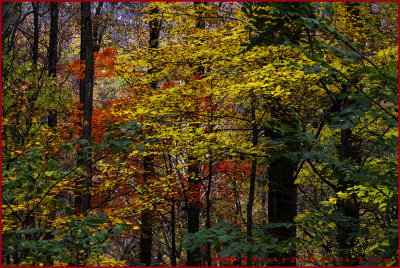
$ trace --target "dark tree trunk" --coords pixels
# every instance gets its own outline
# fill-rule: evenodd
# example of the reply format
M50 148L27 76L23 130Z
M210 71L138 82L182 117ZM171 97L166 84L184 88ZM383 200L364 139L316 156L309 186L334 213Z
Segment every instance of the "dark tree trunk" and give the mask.
M153 214L152 209L145 209L141 215L141 225L140 248L140 262L146 265L146 266L150 266L152 262L152 241L153 219ZM154 177L154 156L146 156L144 159L144 169L145 171L144 175L144 179L149 185Z
M337 211L345 217L345 224L341 223L337 223L338 234L337 239L338 244L339 254L354 255L353 251L357 237L352 235L353 234L359 232L359 203L355 194L346 198L338 198L337 203ZM346 159L353 158L352 145L352 134L350 129L346 129L341 131L341 143L339 147L339 158L341 162ZM345 180L345 173L338 179L337 191L339 192L346 193L348 188L352 187L356 184L351 181Z
M152 245L153 241L152 237L153 225L153 209L146 209L142 212L141 217L142 221L141 222L140 250L140 262L149 267L152 263ZM145 172L144 175L144 179L148 185L154 178L154 156L146 156L144 159L144 168Z
M268 170L268 223L284 223L293 224L297 213L297 187L294 183L298 162L294 163L290 160L284 157L280 157L269 165ZM296 237L296 227L294 226L288 228L284 227L274 228L268 229L271 235L278 239L279 242L287 240ZM273 117L279 118L281 123L288 125L297 130L299 126L292 120L295 116L282 110L279 102L278 105L273 108L272 112L277 114ZM282 134L267 128L265 130L265 134L267 138L277 139L284 138ZM282 253L281 255L275 257L287 258L291 258L296 255L296 249L292 248L289 252ZM298 44L302 29L298 29L290 38L294 44ZM297 151L298 144L287 144L290 151ZM285 41L279 38L275 40L275 45L280 45ZM290 266L296 266L296 263L286 262L281 265Z
M51 19L50 26L49 47L48 56L48 65L49 77L56 77L57 54L57 44L58 22L58 2L50 2L50 15ZM48 124L50 128L55 128L57 124L57 112L54 110L49 110L48 120ZM36 59L37 61L37 54Z
M38 22L39 16L39 4L41 3L36 2L32 2L33 13L34 17L33 21L34 27L33 41L32 50L32 65L34 70L37 70L38 58L38 54L39 34L39 20Z
M159 45L160 26L159 23L160 23L158 19L154 19L149 22L150 31L149 46L149 50L157 49ZM159 11L158 8L154 8L150 11L150 15L154 15L158 14ZM156 84L154 81L152 85L154 89L155 87L156 89ZM152 69L150 69L149 72L150 74L152 71Z
M250 184L248 201L247 206L247 221L246 225L247 239L249 243L253 243L253 211L255 192L255 187L257 167L257 160L255 156L252 161L251 167L250 178ZM258 128L256 120L256 98L253 91L251 94L251 108L252 132L252 143L253 147L257 146L258 142ZM246 264L251 265L251 256L249 252L247 258L248 263Z
M187 211L188 233L194 234L198 232L200 228L200 206L201 208L199 190L200 192L201 183L199 175L200 173L198 165L196 162L197 160L193 155L189 155L187 160L191 163L188 168L188 185L189 199L187 205ZM187 251L187 266L199 266L201 263L201 255L200 248L197 248L192 251ZM196 23L196 27L200 29L205 29L205 21L199 16ZM204 74L204 69L201 65L197 71L196 75L200 75ZM195 7L201 4L200 2L195 2Z
M153 213L152 209L147 209L142 212L141 234L140 241L140 262L145 264L146 266L150 266L152 262L152 241L153 219ZM149 45L149 52L152 52L152 50L157 49L159 44L159 32L160 34L159 19L152 19L149 23L150 32ZM154 177L154 158L153 154L148 156L144 157L143 163L145 175L143 176L149 185ZM158 8L154 8L150 11L150 15L154 15L158 14ZM152 81L151 85L153 89L156 89L157 85L156 81ZM151 74L155 71L151 67L147 73Z
M354 251L354 247L358 236L353 234L359 233L359 225L360 209L356 194L352 194L346 198L337 198L337 212L344 217L345 222L338 222L337 227L338 235L337 233L338 250L340 255L357 258L362 257L357 255ZM358 146L354 144L356 139L352 134L351 129L341 130L340 137L340 143L338 146L339 161L349 160L354 163L361 164L361 159L359 156L359 151ZM337 192L346 193L348 188L352 187L357 183L353 181L345 180L346 174L342 173L338 179ZM337 112L340 112L340 109L345 109L355 101L347 99L341 100L337 100ZM349 93L347 87L343 87L342 93Z
M57 45L58 19L58 2L51 2L50 5L50 15L51 19L50 26L49 47L48 58L49 64L48 68L49 72L49 77L55 77L56 73L57 57Z
M199 193L201 184L199 176L199 169L196 164L191 164L188 168L188 190L189 194L187 206L188 233L196 233L199 231L200 223L200 195ZM187 252L187 266L200 266L200 256L201 258L200 248L196 248L195 250ZM188 160L191 162L197 161L194 157L189 155Z
M340 256L352 257L358 260L361 256L354 252L354 249L358 235L353 235L359 233L360 227L359 223L360 213L360 206L356 195L352 194L346 198L337 198L337 212L344 217L345 222L337 222L337 233L338 252ZM361 160L359 154L359 146L356 145L356 137L352 136L352 129L341 130L340 137L340 143L338 146L339 161L343 161L346 159L351 161L351 162L360 164ZM347 11L352 14L352 19L350 23L355 27L363 27L362 21L359 10L360 3L355 2L351 3L345 3ZM342 173L338 179L337 192L346 193L348 188L355 186L356 182L347 180L345 180L346 174ZM347 98L343 100L336 99L337 104L335 105L337 114L355 102ZM350 93L349 87L352 85L342 87L341 93L347 94ZM358 263L348 264L346 265L357 265ZM355 79L354 84L357 84L357 79Z
M211 211L212 207L211 198L212 180L213 174L213 152L211 148L209 150L209 155L208 170L209 170L207 187L206 192L206 228L211 228ZM210 97L210 120L209 129L206 133L213 133L214 126L213 123L214 118L213 99L211 95ZM206 258L205 258L208 266L211 266L212 262L211 255L211 243L207 243L206 246Z
M296 171L296 165L286 158L280 158L269 165L268 174L269 179L268 188L268 223L294 223L294 219L297 214L297 188L294 182L294 175ZM289 228L284 227L274 228L270 229L270 233L280 241L282 241L296 237L296 229L294 226ZM297 255L295 250L294 250L281 255L283 257L290 258ZM285 263L285 265L294 265L294 263Z
M263 219L262 222L264 225L266 222L265 220L267 216L266 204L267 194L265 190L266 182L264 179L263 180L260 184L260 187L262 187L261 200L261 211Z
M211 159L208 164L209 168L208 181L206 193L206 228L211 228L211 206L212 208L211 199L212 178L213 172L212 173L213 164L212 159ZM211 244L207 242L206 247L206 259L205 257L208 266L211 266ZM210 151L210 157L212 157L212 153Z
M294 183L295 178L294 178L297 168L297 162L295 163L285 157L281 157L269 164L268 173L268 223L284 223L293 224L297 213L297 187ZM296 237L296 229L295 225L290 227L281 227L269 229L270 234L278 239L279 242L287 240ZM266 128L266 135L270 138L275 139L283 138L282 134ZM286 252L276 257L287 258L291 258L296 255L296 249L292 249L288 252ZM291 120L282 118L282 122L297 130L297 127ZM287 144L292 151L295 151L297 146L296 144ZM297 263L287 262L283 265L291 266L295 266ZM290 114L284 114L283 117L291 118Z
M177 262L176 241L176 203L175 198L176 197L172 196L171 203L171 210L170 212L171 216L171 220L170 224L171 228L171 249L170 262L172 266L177 266ZM167 166L167 162L165 159L165 164L167 171L167 173L171 176L173 176L172 163L171 155L170 155L168 151L167 150L169 169Z
M92 126L91 128L93 105L93 94L94 72L94 51L92 33L91 6L91 2L81 2L81 59L86 63L85 76L80 82L80 102L83 103L83 126L82 139L88 141L90 145ZM82 213L86 213L90 207L91 199L90 188L92 184L92 160L91 162L92 152L90 147L86 145L87 147L82 149L80 162L85 168L86 175L83 184L83 188L84 192L81 194L80 207Z
M57 64L58 30L58 26L59 6L58 2L50 2L50 28L49 39L48 62L48 76L53 78L57 78ZM34 23L35 27L34 38L34 44L33 46L36 51L34 51L33 58L35 66L34 68L37 69L38 51L38 42L39 34L38 23L37 19L35 15L35 8L38 13L39 3L36 3L36 8L34 7L34 3L32 3L33 8L34 12ZM49 108L48 113L48 126L53 129L57 127L57 111ZM53 261L49 256L44 263L45 266L53 266ZM47 240L55 238L51 233L47 233L43 237ZM56 217L53 214L52 218Z
M177 262L176 245L176 224L175 205L175 201L173 197L172 201L171 210L171 261L170 261L172 266L177 266Z
M235 180L233 180L232 184L234 193L235 201L235 223L238 224L240 219L242 218L241 215L241 208L239 192L237 188L237 184Z

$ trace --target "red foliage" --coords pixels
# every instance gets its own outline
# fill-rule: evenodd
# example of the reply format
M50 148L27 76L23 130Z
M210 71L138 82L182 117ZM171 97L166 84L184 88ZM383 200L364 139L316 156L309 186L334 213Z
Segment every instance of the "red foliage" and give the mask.
M164 89L172 87L176 85L178 83L174 82L165 82L162 87L162 89Z
M203 78L203 76L201 75L193 75L192 78L194 80L199 80Z
M117 116L110 113L110 109L112 106L113 102L116 102L117 104L121 104L122 100L115 100L117 101L111 101L105 102L102 106L93 108L92 121L91 123L92 127L92 137L95 144L100 144L106 135L106 129L107 125L111 123L120 122L124 121L124 116ZM69 124L67 128L60 130L66 134L73 135L76 137L81 137L82 133L83 103L77 101L72 105L74 106L67 111L68 116L67 116Z
M84 61L80 60L76 60L71 63L72 64L66 63L60 65L60 69L63 68L64 68L66 73L70 75L74 75L78 78L76 79L84 79L85 75L85 68L86 66Z
M94 62L95 73L94 78L102 78L111 77L115 75L115 64L117 53L115 49L116 48L106 47L103 51L94 53L95 63ZM84 79L85 75L85 68L86 66L84 60L75 60L71 63L64 63L56 67L58 72L64 71L70 75L75 75L79 79Z
M211 97L209 96L205 96L207 97L202 97L197 99L197 101L210 102L211 101Z
M101 52L96 52L94 53L95 59L95 71L96 69L95 77L98 78L102 78L111 77L115 75L115 64L117 52L116 52L115 48L107 47Z

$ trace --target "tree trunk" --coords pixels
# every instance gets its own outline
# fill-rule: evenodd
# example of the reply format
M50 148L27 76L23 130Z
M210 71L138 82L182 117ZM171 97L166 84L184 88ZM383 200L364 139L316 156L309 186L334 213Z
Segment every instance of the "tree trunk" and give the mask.
M297 213L297 187L294 183L295 178L294 178L297 168L297 163L294 163L285 157L281 157L271 163L268 169L268 223L284 223L293 224ZM290 227L281 227L269 229L270 234L278 239L279 242L287 240L296 237L296 229L295 225ZM266 129L266 135L273 139L283 138L280 133ZM296 250L293 249L275 257L287 258L291 258L296 255ZM294 128L298 128L291 121L290 119L287 120L283 119L282 122ZM287 262L283 265L291 266L295 266L297 263ZM292 145L288 144L292 151L296 150L296 144ZM284 116L291 118L290 114L285 114Z
M253 242L253 211L255 192L255 187L257 168L257 160L255 156L252 161L251 167L250 178L250 184L248 201L247 206L247 219L246 228L248 244ZM252 143L253 147L256 147L258 143L258 128L256 120L256 98L253 91L251 93L251 108L252 132ZM247 258L248 263L246 264L251 265L251 256L249 252Z
M197 160L193 155L189 155L187 160L191 163L188 168L188 185L189 199L187 205L187 211L188 233L194 234L198 232L200 228L200 195L199 193L201 185L199 174L200 173L198 165L196 162ZM200 248L197 248L192 251L187 251L187 266L199 266L201 263L201 255ZM205 29L205 21L199 16L196 23L196 27L200 29ZM204 74L204 67L200 66L197 71L196 75L200 75ZM194 2L195 7L203 4L200 2Z
M177 257L176 250L176 226L175 221L176 223L175 206L175 201L173 197L172 201L171 210L171 261L170 261L172 266L177 266L177 260L176 262Z
M80 100L83 105L83 126L82 139L88 141L90 146L92 126L91 128L93 105L93 94L94 72L94 51L92 33L91 6L91 2L81 2L81 59L86 63L85 72L85 77L81 80L80 89ZM86 213L90 207L91 199L90 188L92 184L92 151L88 145L87 147L83 149L81 163L85 168L86 175L83 184L84 193L81 196L81 201L80 208L82 213Z
M267 194L265 190L266 183L267 182L263 179L261 183L260 182L260 187L262 187L261 200L261 208L262 218L263 216L262 224L265 224L266 222L265 220L267 216L266 204Z
M41 3L35 2L30 3L32 4L34 19L33 21L34 27L33 43L32 48L32 62L33 70L37 71L38 58L38 54L39 34L39 25L38 21L39 17L39 4Z
M140 262L146 265L146 266L150 266L152 262L152 242L153 220L153 213L152 209L145 209L141 215L141 225L140 248ZM144 159L144 171L145 169L144 178L146 184L150 184L154 176L154 156L145 156Z
M209 151L209 155L208 170L209 170L207 187L206 192L206 228L211 228L211 210L212 206L211 199L212 179L213 175L213 152L210 146ZM213 103L213 99L211 95L210 98L210 120L209 129L206 133L213 133L214 126L213 124L214 116ZM208 266L211 266L212 262L211 255L211 243L208 242L206 245L206 258L205 258Z
M294 163L290 160L284 157L280 157L269 165L268 170L268 223L284 223L293 224L297 213L297 187L294 183L298 162ZM296 227L294 226L288 228L284 227L274 228L269 229L270 234L278 239L278 243L292 238L296 238ZM272 112L277 114L274 117L278 118L283 123L297 130L298 126L294 121L295 116L292 114L281 110L281 107L278 102L278 105L272 108ZM266 128L265 131L266 138L277 139L284 138L284 136L276 131ZM289 251L273 257L290 258L296 256L296 249L294 248ZM290 38L294 44L298 44L302 29L298 29ZM297 151L298 145L296 144L287 144L290 150L294 152ZM285 41L279 38L274 41L275 45L280 45ZM281 265L290 266L296 266L296 263L286 262ZM280 265L275 263L271 266L275 266Z
M268 223L294 223L294 219L297 214L297 188L294 184L294 175L296 171L296 165L289 160L283 157L273 162L269 167L268 172L269 181L268 186ZM288 228L284 227L274 228L270 228L270 233L280 241L282 241L296 237L296 229L294 226ZM296 250L291 251L283 254L282 257L290 258L296 255ZM285 263L285 265L295 265L295 263Z
M140 262L149 267L152 263L152 246L153 238L152 240L153 228L153 209L145 209L141 215L141 225L140 248ZM144 171L145 169L144 178L146 184L150 184L154 177L154 156L145 156L144 159Z
M152 209L147 209L142 212L141 234L140 241L140 262L146 264L146 266L150 266L152 262L152 240L153 218L153 213ZM159 36L160 32L159 21L158 19L152 19L149 23L150 32L149 45L149 50L150 52L158 47L159 43ZM154 155L149 155L144 158L144 162L143 164L145 173L144 176L145 180L150 184L151 180L154 179ZM158 8L154 8L150 11L150 15L154 15L158 14ZM156 89L157 85L156 81L152 81L151 85L153 89ZM154 71L151 67L147 74L151 75Z
M355 254L353 250L355 245L357 236L350 235L358 232L360 227L359 224L359 203L357 200L357 196L354 194L346 198L338 198L337 203L337 211L345 217L345 224L341 223L337 223L338 234L337 238L339 254L346 254L346 256ZM342 161L346 159L353 158L352 151L352 134L350 128L345 130L341 130L341 143L339 147L339 160ZM355 185L355 183L351 181L344 180L345 174L344 174L338 179L337 192L347 193L347 189Z
M191 164L188 168L188 190L189 194L187 206L187 211L188 233L192 234L199 232L200 222L200 195L199 193L201 184L199 176L199 169L196 164ZM201 258L200 248L196 248L195 250L187 252L187 266L200 266L200 256ZM197 160L194 157L189 155L188 159L191 163Z
M211 200L211 196L212 174L213 162L211 158L208 164L209 168L208 181L206 195L206 228L211 228L211 205L212 207ZM211 266L211 244L207 242L206 247L206 259L205 257L208 266ZM210 149L210 158L212 157L212 153Z
M338 222L337 227L338 235L337 233L338 251L339 255L346 255L346 257L353 257L357 259L358 257L354 251L354 247L356 243L357 236L353 234L358 233L360 228L359 223L360 212L359 203L355 194L354 194L345 198L337 198L337 212L343 216L345 220L345 224ZM341 131L340 136L340 143L338 146L339 161L343 161L349 158L352 162L361 163L358 146L354 145L355 137L353 137L351 129L346 129ZM347 180L345 180L346 174L342 173L338 179L337 192L346 193L348 188L354 186L356 182ZM337 112L340 112L340 109L345 109L354 102L346 98L342 101L338 100ZM342 93L348 93L347 87L343 87Z
M358 256L354 249L356 242L358 233L360 228L359 224L360 210L359 202L357 200L357 196L354 194L345 198L337 198L337 212L343 216L345 220L345 224L338 222L337 227L338 235L337 233L338 252L340 256L352 257L358 260L362 256ZM358 146L354 146L355 137L353 137L351 129L343 129L340 134L340 143L338 146L339 161L343 161L348 159L359 164L361 163ZM351 23L356 27L363 27L362 21L360 17L359 10L360 3L345 3L346 10L352 14L352 19ZM347 180L345 180L346 174L341 174L338 179L337 192L346 193L348 188L354 186L356 182ZM336 112L339 113L355 102L347 98L343 100L336 99L337 103L336 108ZM341 88L341 93L348 94L350 92L348 87L352 85L346 85ZM357 265L358 262L354 263L345 265ZM357 80L352 82L356 84Z
M48 67L48 71L49 77L56 77L57 54L57 44L58 22L58 2L51 2L50 7L50 14L51 18L50 27L49 46L48 57L49 66ZM57 112L50 108L48 118L48 127L55 128L57 124ZM37 54L36 59L37 61Z

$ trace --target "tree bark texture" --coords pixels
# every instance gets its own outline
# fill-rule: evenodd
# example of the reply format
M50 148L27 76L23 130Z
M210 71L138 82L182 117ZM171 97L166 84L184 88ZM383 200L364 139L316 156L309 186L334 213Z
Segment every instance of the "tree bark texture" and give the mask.
M268 223L283 223L294 224L294 219L297 215L297 187L294 183L295 178L294 178L297 168L298 162L294 163L289 159L285 157L279 157L270 164L268 168ZM277 238L279 242L291 239L296 237L296 226L284 227L270 228L269 232L272 236ZM285 124L297 130L298 126L293 121L289 114L284 113L279 116L286 119L282 119ZM266 131L266 136L273 139L278 139L283 138L282 134L267 128ZM276 257L286 258L290 258L297 255L295 248ZM293 152L296 150L297 144L287 144ZM290 262L284 264L290 266L294 266L297 264Z
M250 184L248 200L247 207L247 215L246 230L248 243L253 243L253 210L255 194L255 188L257 173L257 158L253 157L251 164L250 179ZM252 143L253 147L256 147L258 143L258 128L256 120L256 98L254 93L252 90L251 95L251 105L250 109L252 125ZM247 255L247 264L251 266L251 256L250 252Z
M56 67L57 63L57 48L58 44L57 40L58 36L58 2L50 2L50 15L51 19L50 26L49 47L48 56L48 71L49 77L56 77L56 73L57 71ZM48 117L48 124L50 128L55 128L57 124L57 111L50 109ZM36 62L37 60L37 53L36 55Z
M140 241L140 262L149 267L152 263L152 244L153 222L153 213L152 209L147 209L142 212L141 234ZM160 32L159 21L158 19L152 19L149 23L150 32L149 45L149 53L153 50L158 48L159 42L159 36ZM144 175L144 179L150 184L154 177L154 155L149 155L143 158ZM151 15L155 15L159 13L157 8L153 8L150 12ZM151 84L153 89L157 89L157 84L155 80ZM153 72L153 70L151 67L148 72L150 76Z
M80 102L83 103L83 124L82 139L88 141L90 145L92 127L91 124L92 120L93 102L94 67L94 51L92 33L91 4L90 2L81 2L81 59L85 64L84 78L80 82ZM91 199L90 188L92 184L92 160L91 162L92 152L89 146L82 149L80 164L84 166L86 171L83 187L84 191L81 195L81 200L80 208L82 213L86 213L90 207Z

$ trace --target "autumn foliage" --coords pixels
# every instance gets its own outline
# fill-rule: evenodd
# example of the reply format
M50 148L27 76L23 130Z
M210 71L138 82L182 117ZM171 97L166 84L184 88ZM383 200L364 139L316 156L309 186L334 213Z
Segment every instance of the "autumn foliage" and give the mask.
M115 71L114 67L117 53L115 48L107 47L103 51L94 53L95 61L95 78L100 78L98 79L104 78L111 77L115 75ZM83 79L84 77L85 66L85 62L81 60L75 60L71 63L65 63L59 66L58 71L60 72L64 71L66 74L75 76L78 79Z
M82 86L85 82L86 64L81 58L80 26L79 3L59 3L57 76L48 75L47 50L51 20L50 6L45 3L11 3L3 3L2 178L2 263L7 266L138 266L142 265L179 266L196 263L202 266L289 265L342 265L346 258L354 260L352 264L391 265L398 265L397 174L398 155L397 58L397 6L392 3L205 3L173 2L92 3L90 9L94 64L92 103L85 102ZM89 197L88 209L81 209L82 197ZM90 133L83 139L83 132L90 124ZM56 125L49 124L52 115L56 115ZM91 122L83 120L85 113L91 115Z

